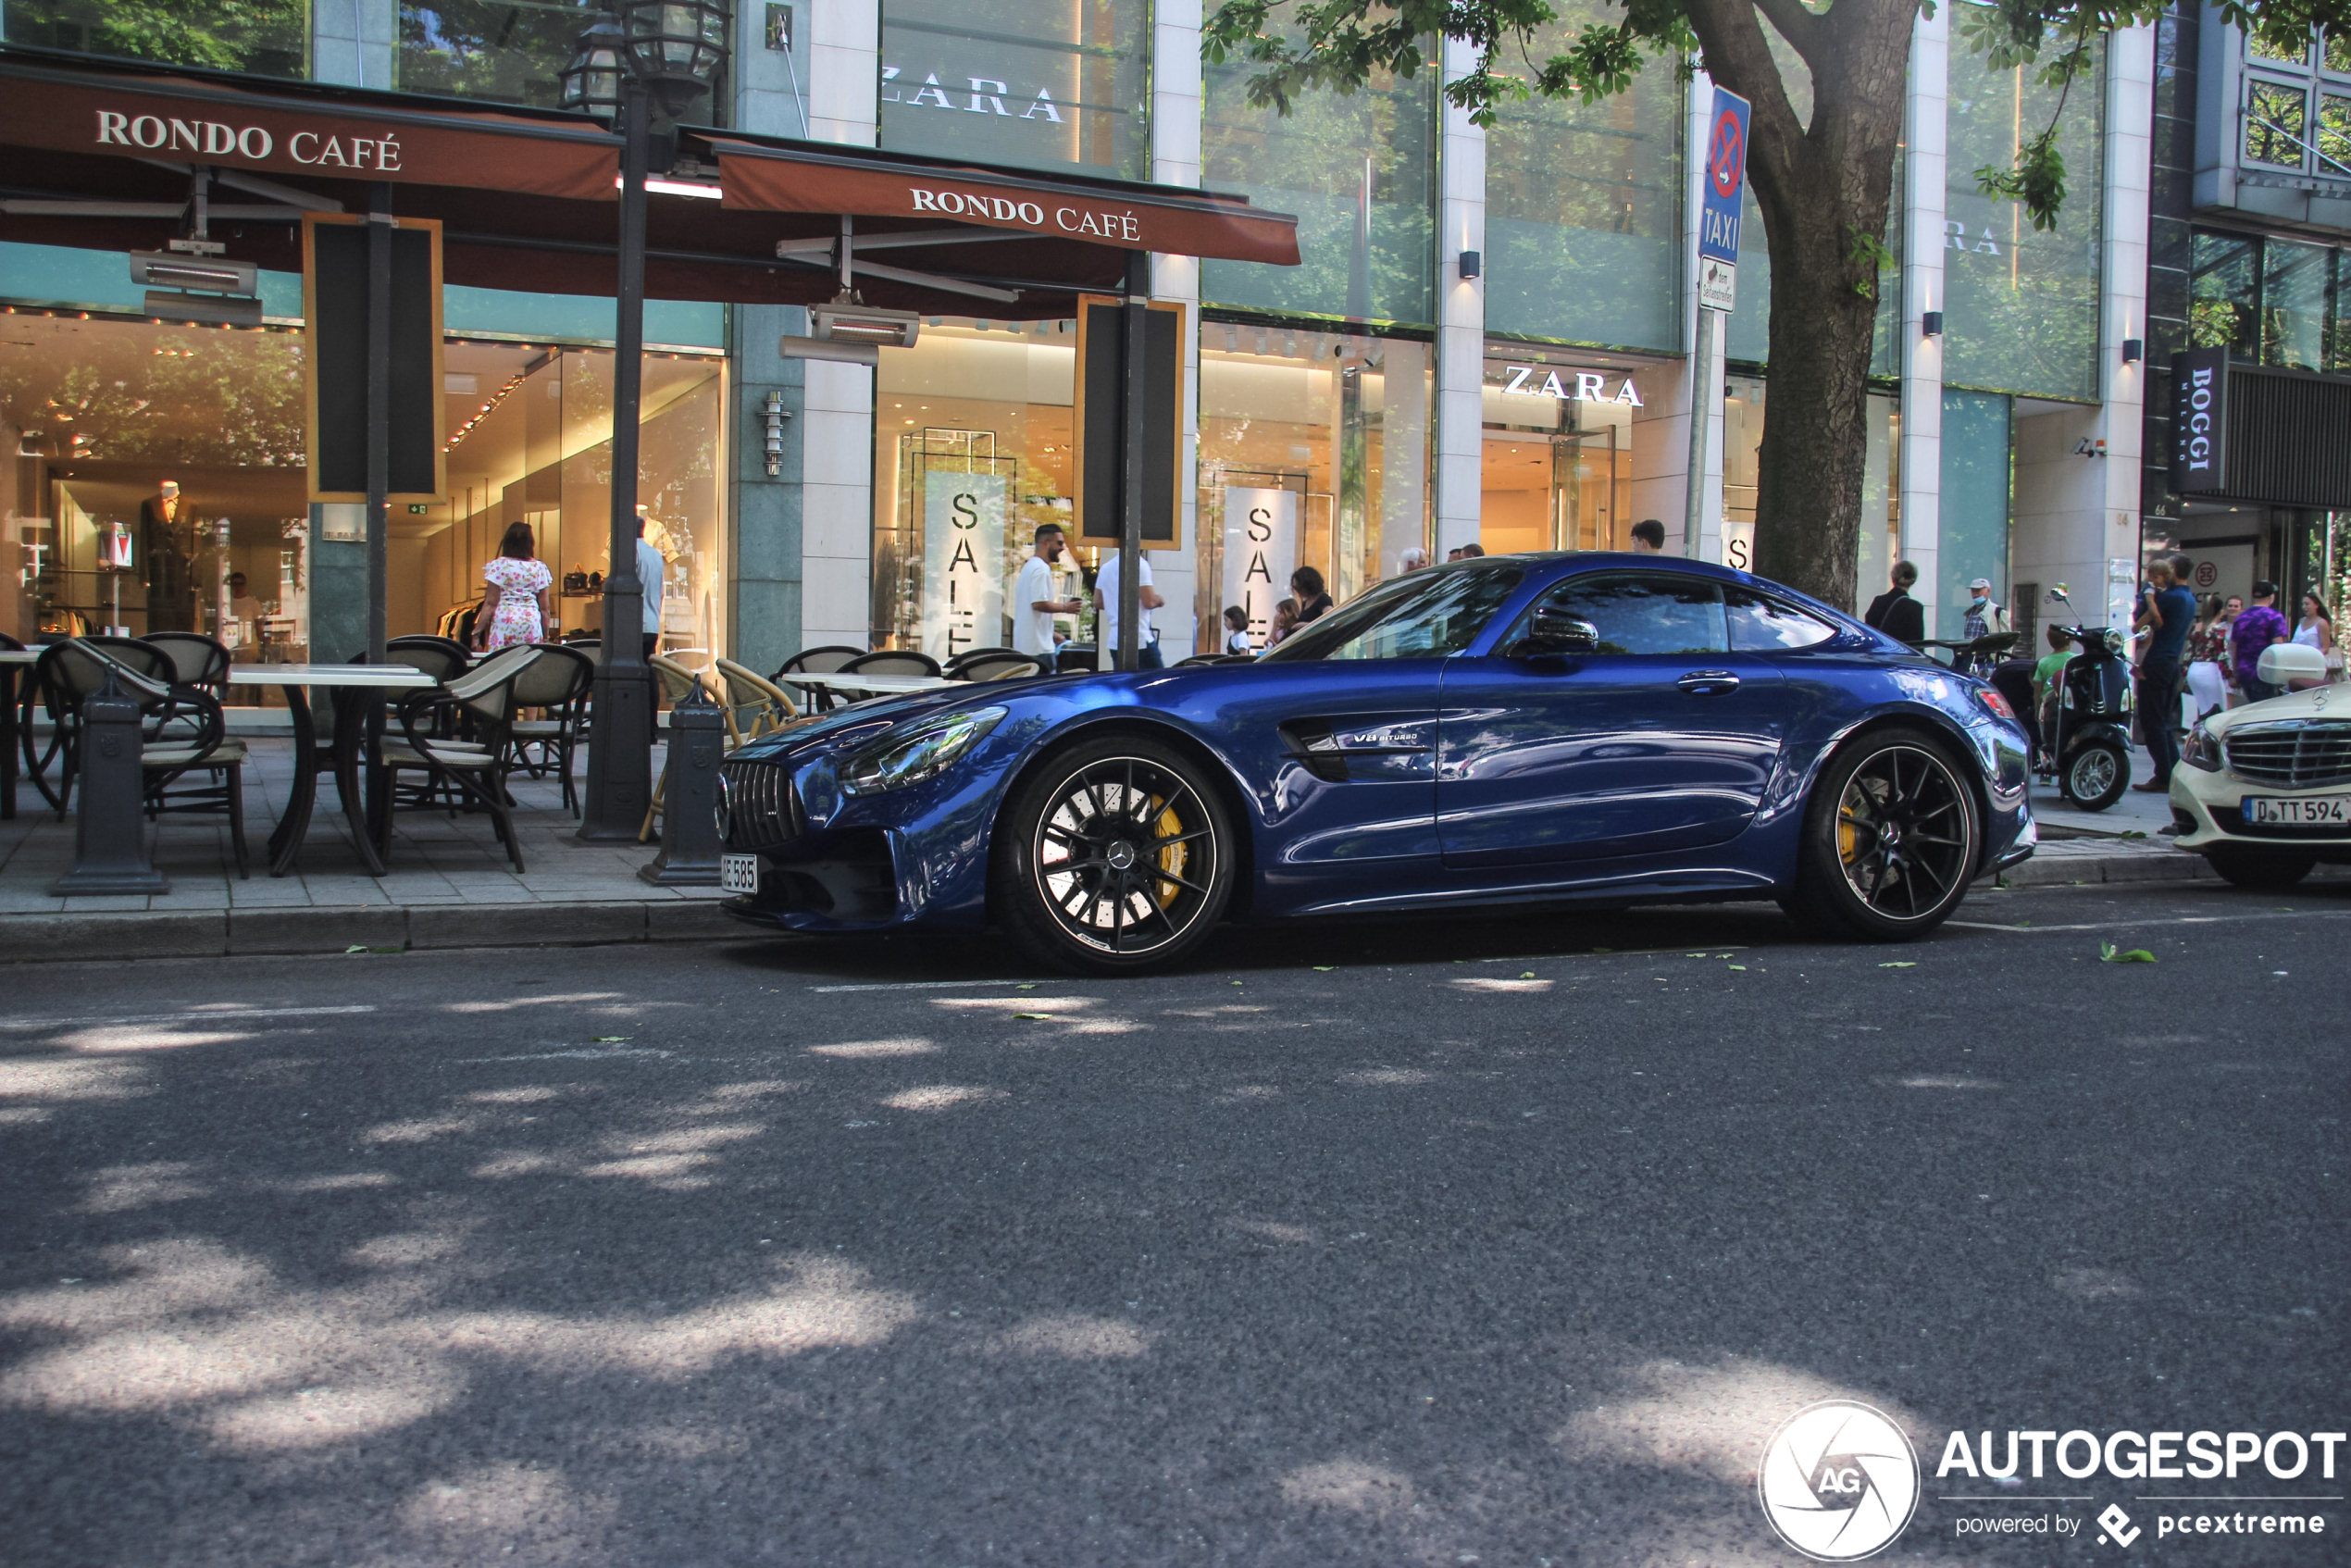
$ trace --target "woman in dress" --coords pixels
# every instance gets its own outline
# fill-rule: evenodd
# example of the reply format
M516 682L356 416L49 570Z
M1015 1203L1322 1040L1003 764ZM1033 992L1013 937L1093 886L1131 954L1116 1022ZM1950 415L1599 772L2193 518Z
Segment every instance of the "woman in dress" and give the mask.
M2194 718L2198 720L2226 705L2227 691L2223 665L2226 649L2227 623L2224 617L2226 601L2217 593L2205 597L2201 616L2188 638L2187 686L2195 706Z
M2317 649L2325 660L2330 681L2343 679L2343 658L2335 640L2332 620L2322 598L2317 591L2304 593L2302 604L2303 614L2293 635L2294 642Z
M475 644L485 653L544 641L553 615L551 596L553 575L545 565L536 560L533 531L527 522L511 523L503 537L500 555L484 566L485 597L476 619Z

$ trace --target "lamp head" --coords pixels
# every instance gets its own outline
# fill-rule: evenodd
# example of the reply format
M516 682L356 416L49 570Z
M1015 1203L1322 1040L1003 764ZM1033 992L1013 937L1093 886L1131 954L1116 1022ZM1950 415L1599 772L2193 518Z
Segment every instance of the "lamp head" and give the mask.
M650 90L665 113L673 118L713 85L728 58L728 6L720 0L621 0L620 16L626 68Z
M622 93L623 36L619 21L609 13L602 13L579 35L572 61L558 73L560 107L611 121L617 118Z

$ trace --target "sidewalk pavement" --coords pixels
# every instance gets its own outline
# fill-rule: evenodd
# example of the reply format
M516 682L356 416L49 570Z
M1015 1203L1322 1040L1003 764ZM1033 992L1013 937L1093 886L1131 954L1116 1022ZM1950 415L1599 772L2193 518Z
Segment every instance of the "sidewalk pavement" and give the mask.
M658 844L581 844L555 778L514 778L515 822L528 871L515 874L485 815L408 810L395 814L385 877L362 871L330 780L324 778L299 864L282 879L267 874L267 842L289 791L292 739L252 737L243 789L251 877L238 880L225 817L168 816L151 827L151 860L171 881L169 892L151 896L57 898L48 887L74 863L75 823L57 819L29 783L20 785L18 819L0 823L0 961L265 952L342 952L353 947L384 948L559 945L719 938L747 931L717 910L718 888L656 888L637 875L657 853Z

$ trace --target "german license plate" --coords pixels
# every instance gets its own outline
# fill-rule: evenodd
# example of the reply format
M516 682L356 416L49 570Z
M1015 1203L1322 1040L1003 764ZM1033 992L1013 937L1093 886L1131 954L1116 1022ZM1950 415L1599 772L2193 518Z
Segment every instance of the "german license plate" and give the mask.
M727 891L756 896L759 891L759 876L760 857L754 854L728 853L721 856L720 877L722 889Z
M2243 817L2254 826L2334 826L2351 828L2351 794L2296 798L2245 797L2241 807Z

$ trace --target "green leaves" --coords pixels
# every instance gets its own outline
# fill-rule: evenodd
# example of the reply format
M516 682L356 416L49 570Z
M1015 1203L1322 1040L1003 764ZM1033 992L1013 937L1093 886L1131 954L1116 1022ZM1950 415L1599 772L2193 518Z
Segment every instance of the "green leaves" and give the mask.
M2014 168L2003 170L1997 165L1983 165L1974 171L1978 186L1985 194L2021 201L2035 230L2053 230L2067 193L2065 159L2057 145L2058 128L2054 117L2051 124L2021 145Z
M2140 963L2152 964L2158 961L2151 952L2142 949L2118 951L2116 944L2109 942L2101 942L2100 961L2108 963Z

